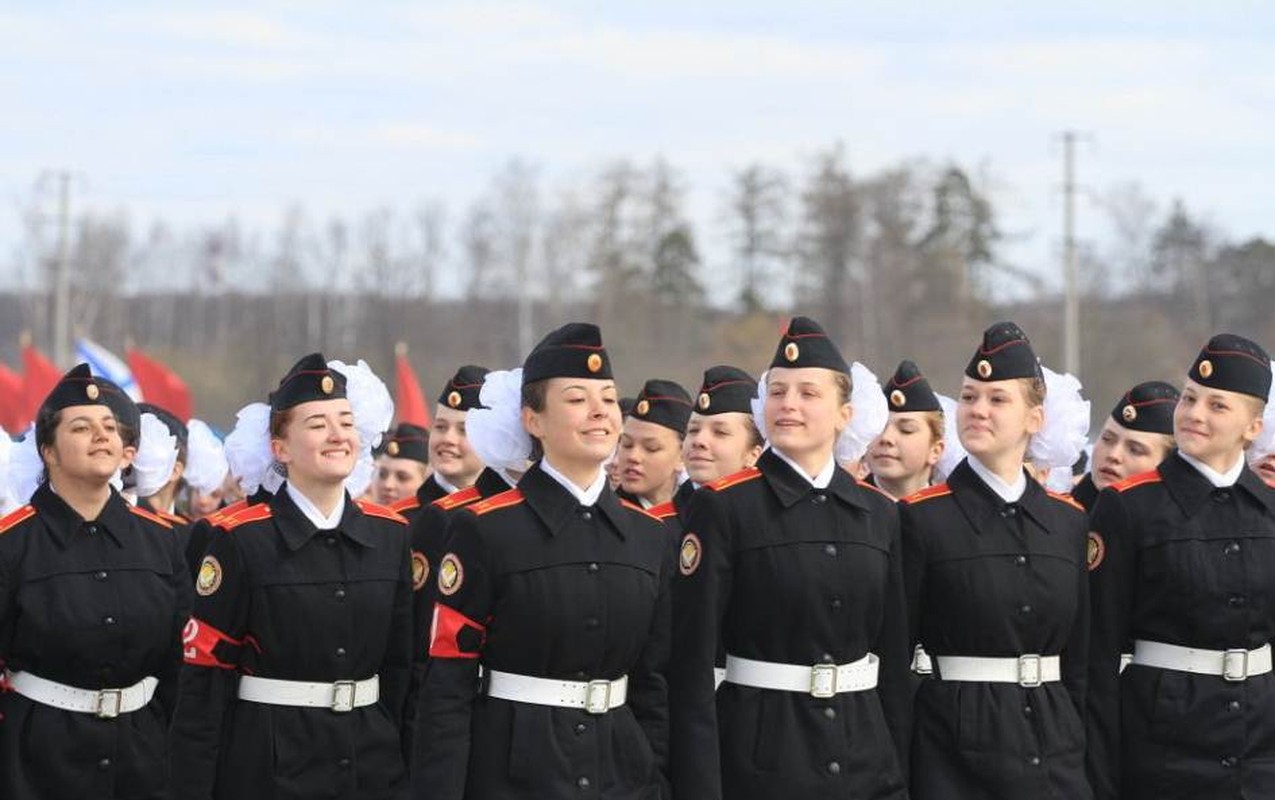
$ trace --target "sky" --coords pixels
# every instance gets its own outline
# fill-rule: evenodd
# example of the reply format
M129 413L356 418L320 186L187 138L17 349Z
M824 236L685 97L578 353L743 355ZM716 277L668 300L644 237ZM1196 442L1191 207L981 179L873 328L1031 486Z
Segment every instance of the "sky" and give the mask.
M986 169L1015 263L1045 276L1057 273L1061 236L1061 130L1083 131L1078 176L1088 191L1136 180L1162 205L1177 197L1235 239L1275 234L1270 208L1275 190L1275 6L1269 3L1081 2L751 2L362 2L90 3L13 0L0 6L0 265L21 234L18 207L30 202L41 174L55 168L73 172L75 208L124 212L140 230L159 216L179 226L213 225L232 214L261 229L275 226L295 201L314 214L356 214L382 205L409 211L427 198L444 201L454 223L499 167L515 156L537 165L546 182L576 179L609 158L625 156L644 163L661 154L686 174L688 211L705 233L712 227L732 170L760 160L798 173L814 152L840 140L853 171L862 175L917 157ZM1078 233L1095 248L1104 234L1093 202L1081 199ZM724 256L723 244L701 242L709 262Z

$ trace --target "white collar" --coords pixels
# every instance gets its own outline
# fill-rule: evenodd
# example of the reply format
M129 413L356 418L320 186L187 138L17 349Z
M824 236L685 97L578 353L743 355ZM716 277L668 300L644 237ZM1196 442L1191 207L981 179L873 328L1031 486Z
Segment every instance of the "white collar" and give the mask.
M325 516L312 501L298 490L290 483L285 483L286 491L302 514L320 530L333 530L338 528L344 512L345 502L344 492L331 515Z
M568 490L582 506L594 506L608 483L605 470L599 464L597 477L587 488L581 489L563 474L557 470L548 462L547 458L542 458L540 463L542 471Z
M444 490L448 495L460 491L460 488L452 484L436 471L433 471L432 477L438 486Z
M1233 486L1238 480L1242 472L1245 460L1243 452L1239 457L1234 465L1225 472L1219 472L1201 461L1179 450L1178 453L1182 459L1192 466L1216 488L1223 488Z
M1008 483L985 466L975 456L969 455L967 460L973 470L986 485L1005 502L1010 503L1016 502L1021 499L1027 488L1027 476L1020 468L1017 479L1014 483Z
M772 451L782 460L791 466L799 475L810 483L814 488L827 489L832 479L837 465L834 455L830 455L827 463L819 473L812 477L806 474L803 468L796 463L793 459L779 449L772 446Z

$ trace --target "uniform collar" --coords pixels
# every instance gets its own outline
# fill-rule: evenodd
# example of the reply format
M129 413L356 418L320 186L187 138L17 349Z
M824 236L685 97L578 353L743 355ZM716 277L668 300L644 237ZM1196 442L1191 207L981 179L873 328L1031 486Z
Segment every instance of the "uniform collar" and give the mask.
M475 485L481 497L486 498L503 492L515 487L518 482L509 479L501 473L489 467L485 467L476 480Z
M1224 472L1219 472L1201 461L1179 450L1178 454L1180 458L1195 469L1216 488L1224 488L1232 486L1237 482L1244 468L1246 458L1242 451L1235 465Z
M1017 480L1012 484L1008 483L989 469L973 456L969 455L966 460L972 470L982 482L1006 503L1014 503L1019 501L1027 489L1028 479L1024 471L1020 469Z
M772 448L768 448L759 458L757 465L781 504L786 508L793 506L817 488L808 478ZM846 471L835 466L826 488L830 494L847 503L865 510L872 509L866 493L873 490L861 488Z
M690 479L686 479L679 487L672 500L675 510L680 521L684 524L688 521L690 505L693 498L698 487Z
M960 462L948 478L947 482L962 512L977 533L1003 522L1011 512L1010 507L1021 510L1046 532L1052 532L1057 518L1056 514L1051 513L1051 501L1047 492L1038 482L1023 475L1024 485L1021 496L1015 502L1007 502L983 480L974 468L974 460L968 456Z
M97 532L106 534L106 539L123 548L124 536L137 522L128 505L116 490L112 489L110 496L96 520L86 521L55 492L48 482L43 482L29 501L35 508L40 518L44 519L52 537L59 547L65 548L75 535L88 535L86 527L90 522L94 524Z
M626 538L628 522L625 511L615 493L609 490L604 471L601 476L601 486L593 503L583 504L571 490L569 481L553 477L546 468L546 463L543 459L530 467L517 485L526 503L542 521L553 535L583 511L582 506L599 510L605 515L621 538Z
M436 471L433 471L432 477L442 491L446 494L452 494L460 490L460 488L452 484Z
M607 485L607 478L605 470L599 465L597 475L592 483L583 490L551 465L546 458L541 458L540 463L542 471L566 489L576 500L581 506L591 506L597 503L598 499Z
M796 474L803 478L815 488L824 489L828 488L837 467L835 456L831 454L827 463L818 474L812 477L807 475L803 469L791 458L780 450L772 446L770 450L779 458L789 465Z
M326 516L313 502L290 483L285 483L285 490L299 511L319 530L332 530L338 528L343 516L345 505L344 493L331 514Z
M1073 498L1083 506L1088 511L1092 511L1093 507L1098 495L1098 490L1092 478L1092 473L1086 473L1074 487L1071 493Z
M1171 496L1183 512L1189 516L1197 511L1217 489L1226 487L1218 487L1196 467L1191 464L1187 456L1176 450L1158 466L1158 471ZM1245 459L1241 458L1239 477L1230 485L1238 486L1266 507L1269 512L1275 512L1275 492L1265 484L1246 466Z
M277 521L277 526L288 548L295 553L319 531L314 522L307 517L294 500L292 492L280 490L274 494L268 502ZM365 547L376 547L376 540L364 515L358 505L350 500L347 494L343 499L343 513L335 530Z

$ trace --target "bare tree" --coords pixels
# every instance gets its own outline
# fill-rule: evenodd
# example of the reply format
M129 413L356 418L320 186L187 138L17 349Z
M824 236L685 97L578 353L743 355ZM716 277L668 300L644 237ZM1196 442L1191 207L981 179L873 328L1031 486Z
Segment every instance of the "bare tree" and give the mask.
M789 251L786 241L785 227L788 217L788 181L782 173L759 164L753 164L734 173L723 216L729 232L729 240L740 284L736 300L745 313L764 311L768 305L768 296L773 297L772 280Z

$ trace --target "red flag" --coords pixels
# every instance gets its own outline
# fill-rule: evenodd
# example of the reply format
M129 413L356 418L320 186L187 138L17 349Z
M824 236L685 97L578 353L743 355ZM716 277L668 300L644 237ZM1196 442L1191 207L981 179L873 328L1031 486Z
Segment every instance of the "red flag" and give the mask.
M32 420L25 415L23 382L22 376L5 365L0 364L0 425L7 433L16 435L23 432Z
M59 381L63 374L51 361L32 345L29 334L24 334L22 340L23 386L23 408L24 426L34 419L42 403Z
M408 358L406 345L401 342L396 345L396 380L395 403L395 423L406 422L427 428L431 427L431 417L418 380Z
M193 414L193 403L191 394L185 382L174 372L163 363L147 355L137 348L127 347L126 354L128 365L141 391L144 401L160 407L176 416L184 422L189 422Z

